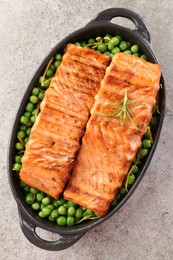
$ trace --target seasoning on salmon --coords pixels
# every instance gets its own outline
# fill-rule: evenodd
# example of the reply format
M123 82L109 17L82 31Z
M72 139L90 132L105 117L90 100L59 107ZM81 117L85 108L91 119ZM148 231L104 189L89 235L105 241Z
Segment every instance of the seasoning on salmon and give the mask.
M20 179L30 186L35 188L48 194L57 200L64 189L66 183L69 178L77 153L80 147L82 137L90 114L90 110L94 102L94 98L100 87L100 82L105 73L105 70L110 60L108 56L99 53L93 50L76 46L77 45L69 44L63 57L62 61L55 74L40 106L40 113L37 118L31 131L30 138L26 146L26 150L22 162L22 168L20 172Z
M91 116L86 128L85 134L82 140L82 145L77 157L68 185L64 193L64 198L92 210L101 216L105 215L108 211L112 201L122 184L124 179L127 174L132 161L141 145L141 139L146 130L152 116L152 112L156 101L156 97L159 89L160 76L161 74L159 65L150 63L139 58L128 54L119 53L114 55L111 64L107 69L99 91L96 96L94 105L91 111ZM128 101L129 116L121 118L122 114L117 112L119 109L121 112L122 103L127 97Z

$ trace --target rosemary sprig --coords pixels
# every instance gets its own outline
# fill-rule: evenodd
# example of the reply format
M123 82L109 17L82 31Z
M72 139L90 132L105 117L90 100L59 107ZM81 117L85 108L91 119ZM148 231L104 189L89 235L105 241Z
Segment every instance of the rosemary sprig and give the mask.
M127 192L128 192L128 178L131 174L133 170L138 163L140 158L140 154L141 148L138 150L137 157L135 164L132 165L128 173L127 173L125 182L125 186L124 186Z
M21 137L17 136L18 139L20 143L24 146L25 146L25 142L23 141Z
M147 132L151 143L153 143L152 133L149 125L147 128Z
M145 104L135 104L134 101L130 101L127 96L127 91L125 91L125 94L123 100L116 104L106 104L109 106L122 106L117 110L113 111L113 113L109 114L97 114L98 116L111 117L120 117L120 122L123 127L126 121L127 116L132 123L135 128L141 131L142 131L135 123L132 118L134 115L131 110L129 106L129 104L132 104L136 106L141 106Z
M82 219L77 222L76 223L76 224L80 223L85 220L92 220L100 218L100 216L93 217L92 215L86 215L86 216L82 218Z
M53 61L54 57L52 57L47 65L43 75L41 78L40 82L42 87L44 87L43 82L44 84L46 74L49 67Z

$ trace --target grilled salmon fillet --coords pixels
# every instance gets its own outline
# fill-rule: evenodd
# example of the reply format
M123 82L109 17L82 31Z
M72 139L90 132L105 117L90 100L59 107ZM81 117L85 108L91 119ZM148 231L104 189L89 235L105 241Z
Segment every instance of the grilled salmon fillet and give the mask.
M114 55L111 64L107 69L99 91L95 98L95 102L91 112L91 116L86 128L85 134L82 140L82 145L77 157L70 179L64 194L64 198L92 210L101 216L105 215L108 211L111 203L122 184L132 162L141 144L141 139L146 130L151 118L154 105L156 101L156 96L158 92L161 72L159 64L153 64L128 54L119 53ZM127 116L123 126L119 116L114 117L109 115L117 112L122 106L121 101L124 101L125 96L129 99L128 106L131 113L131 119ZM111 107L110 104L117 104Z
M73 166L75 158L80 147L81 139L84 134L85 127L90 115L90 110L94 102L94 98L100 87L100 82L105 73L105 70L110 60L108 56L99 53L93 50L88 49L69 44L60 64L55 74L40 106L40 112L32 128L29 141L26 145L26 149L22 161L22 167L20 173L20 179L30 186L35 188L48 194L54 198L58 199L63 190L66 183L69 178L71 170Z

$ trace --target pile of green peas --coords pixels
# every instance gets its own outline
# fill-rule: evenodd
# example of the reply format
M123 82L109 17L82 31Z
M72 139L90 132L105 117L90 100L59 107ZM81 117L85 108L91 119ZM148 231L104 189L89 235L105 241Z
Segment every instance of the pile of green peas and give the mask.
M67 201L62 198L55 200L48 195L36 189L25 184L24 182L20 181L20 185L24 191L25 201L33 210L37 212L40 218L45 218L52 222L56 222L58 226L66 226L70 227L80 222L84 219L92 219L100 217L97 214L90 210L80 206L70 201ZM16 151L16 155L14 158L13 170L19 173L22 165L21 161L24 154L25 146L29 139L31 128L34 123L39 110L39 105L43 98L45 90L49 87L50 82L62 60L62 54L58 53L52 61L51 65L46 69L45 77L41 76L36 86L33 88L24 112L20 119L20 126L17 135L18 140L15 145ZM122 39L121 35L112 36L108 34L103 38L99 36L95 38L91 38L87 41L75 42L74 44L81 47L94 49L99 52L109 56L112 58L115 53L120 52L137 56L147 61L147 57L143 54L141 52L138 45L134 44L134 45ZM136 163L137 158L132 162L133 170L127 179L128 187L133 185L137 176L139 175L142 165L142 161L147 155L152 145L152 143L147 132L145 134L142 141L142 146L140 150L140 160ZM118 193L110 206L115 207L127 192L124 182ZM154 113L150 123L151 131L156 123L156 116Z
M124 53L133 55L141 58L145 60L147 60L147 56L142 53L141 52L139 46L135 44L134 45L127 41L123 40L122 36L118 35L113 36L109 34L106 34L103 38L99 36L94 39L95 38L91 38L87 41L77 42L74 43L77 45L82 47L94 49L111 57L112 58L114 54L118 53L119 52L124 52Z
M46 218L50 221L52 222L56 222L59 226L66 226L70 227L77 223L83 218L87 217L92 218L96 218L98 217L94 212L90 210L80 206L70 201L67 201L62 198L58 200L56 200L44 193L37 190L37 189L30 187L24 183L25 182L20 181L20 186L22 187L25 194L25 202L35 211L37 211L40 218Z

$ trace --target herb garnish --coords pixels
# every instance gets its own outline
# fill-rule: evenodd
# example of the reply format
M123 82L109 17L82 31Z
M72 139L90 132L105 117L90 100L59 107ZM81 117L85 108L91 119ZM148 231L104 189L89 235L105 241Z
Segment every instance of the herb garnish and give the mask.
M141 131L144 131L137 126L132 118L134 115L129 107L129 104L132 104L136 106L141 106L145 104L135 104L135 102L134 101L130 101L127 96L127 91L125 91L125 94L123 100L116 104L107 104L107 106L122 106L117 110L113 111L113 113L109 114L97 114L98 116L109 117L120 117L120 122L123 127L126 121L127 116L132 123L135 128Z

